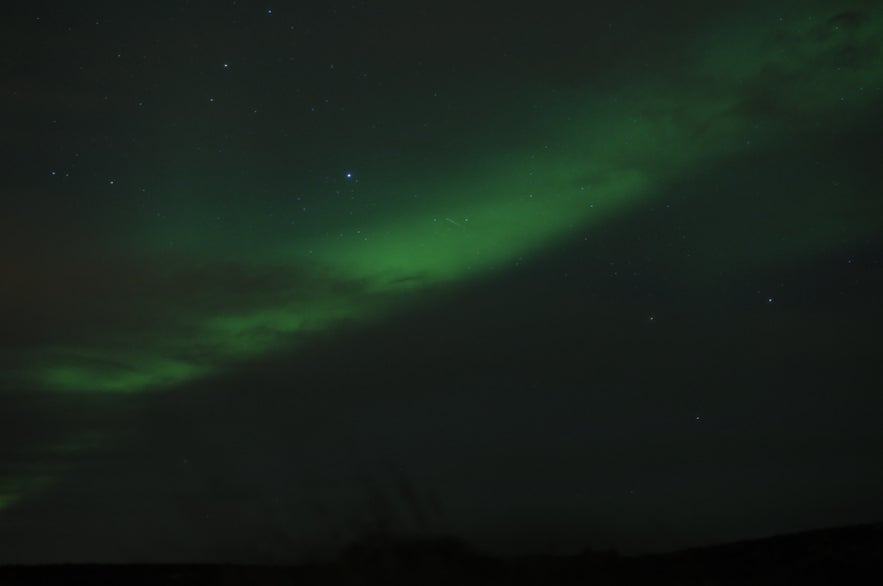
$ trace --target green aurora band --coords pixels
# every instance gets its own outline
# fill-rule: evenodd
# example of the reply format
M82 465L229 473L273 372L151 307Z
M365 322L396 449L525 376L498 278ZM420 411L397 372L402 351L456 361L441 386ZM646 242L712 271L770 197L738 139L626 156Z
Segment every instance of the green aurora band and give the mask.
M879 102L883 69L879 65L882 34L879 9L860 18L838 10L804 10L803 16L782 21L767 14L761 23L732 20L727 27L684 43L684 63L617 84L600 95L585 89L529 95L519 116L539 99L550 105L523 123L532 139L470 155L431 176L395 176L394 169L359 169L360 176L383 176L382 187L360 187L362 200L398 201L395 205L343 214L337 209L318 210L308 231L281 238L277 230L212 233L202 219L212 211L196 203L173 224L136 226L126 261L138 266L176 255L166 250L167 241L190 253L208 273L202 292L180 298L169 292L156 302L125 296L152 316L135 341L129 339L126 321L113 322L77 340L41 348L21 375L47 390L93 393L129 393L160 390L215 373L229 365L299 343L307 333L322 331L342 321L383 318L405 295L512 266L515 261L633 209L695 169L759 148L773 151L821 117L840 125L852 124ZM233 303L206 303L211 291L225 287L224 268L231 259L257 274L253 296ZM837 230L821 227L810 238L765 252L764 262L834 247ZM198 282L200 272L183 257L151 285L172 292L181 279ZM260 277L263 271L291 271L291 281L262 288ZM867 233L879 230L879 219L865 218L863 224L849 227ZM248 218L247 200L235 200L230 213ZM819 209L805 212L813 221L836 222ZM110 310L125 300L104 299Z
M169 390L188 381L216 375L247 360L308 343L310 333L326 331L342 323L382 319L421 291L512 268L519 258L541 253L559 242L635 210L690 174L750 151L772 153L795 142L823 118L827 128L853 126L879 106L883 73L881 6L865 6L860 16L844 4L799 2L780 16L781 6L735 14L723 24L685 41L657 71L641 70L632 79L619 75L603 89L519 90L517 101L498 106L500 137L483 135L457 159L402 171L386 161L359 167L359 199L348 208L338 202L311 211L299 226L279 225L279 218L301 217L301 203L293 196L271 221L255 215L247 183L201 188L183 178L163 195L177 212L166 223L133 220L115 245L119 258L75 261L60 278L56 265L46 268L57 282L83 288L71 310L54 293L43 303L63 319L51 340L25 351L5 373L5 383L55 392L127 396L133 393ZM845 231L855 235L879 233L883 217L836 213L827 197L806 192L804 206L784 212L803 229L785 243L758 224L753 235L760 252L738 249L731 260L761 266L837 248ZM45 491L71 467L69 455L99 446L102 433L92 429L84 438L74 435L57 445L35 446L53 457L52 466L23 467L0 476L0 511L16 506L23 498ZM219 198L228 202L226 215L242 219L221 231L205 218L216 215ZM327 190L327 186L298 184L278 187L279 195Z

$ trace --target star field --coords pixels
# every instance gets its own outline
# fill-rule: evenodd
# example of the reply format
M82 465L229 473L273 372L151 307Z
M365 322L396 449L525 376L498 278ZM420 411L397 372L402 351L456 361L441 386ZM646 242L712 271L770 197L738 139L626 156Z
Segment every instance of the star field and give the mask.
M881 9L833 0L758 2L727 8L695 2L512 7L368 3L161 2L148 4L38 2L14 8L3 26L4 56L0 245L3 259L0 496L0 562L97 561L289 561L371 529L455 533L496 551L586 547L658 550L880 518L883 478L874 463L883 441L874 415L879 407L883 207L880 194Z

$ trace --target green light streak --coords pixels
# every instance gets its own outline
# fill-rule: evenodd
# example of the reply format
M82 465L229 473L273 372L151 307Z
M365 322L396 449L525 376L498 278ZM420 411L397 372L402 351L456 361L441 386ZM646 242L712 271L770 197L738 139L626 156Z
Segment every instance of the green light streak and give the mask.
M56 479L60 477L72 467L72 458L85 452L92 451L99 447L103 440L102 434L92 431L76 433L62 442L28 446L36 453L40 453L40 466L27 465L17 473L7 471L4 475L0 475L0 513L21 504L25 500L48 490L56 483Z
M176 385L205 374L209 371L198 364L149 354L117 354L110 350L96 353L102 357L99 361L79 354L53 361L53 367L37 371L37 383L48 388L66 391L103 392L121 393L138 391L146 388Z
M565 232L611 215L641 194L646 182L640 174L624 172L602 184L590 187L588 191L572 188L569 193L528 192L516 182L501 189L508 196L487 200L477 195L472 202L456 202L444 207L415 211L378 224L368 231L362 241L351 245L317 242L309 244L319 260L351 278L364 279L373 282L373 289L381 291L402 286L412 288L461 279L486 269L501 266L558 238Z
M393 294L454 282L509 265L521 256L540 252L576 231L588 229L647 202L674 180L751 149L775 150L822 117L843 125L860 118L879 100L883 69L879 66L882 34L878 7L869 18L855 19L837 10L806 9L783 20L754 13L755 22L734 22L688 43L684 53L692 60L673 71L652 72L600 94L582 90L547 98L556 108L530 120L532 138L516 146L503 145L475 160L441 161L432 177L396 176L389 168L374 174L382 178L359 193L362 200L387 202L395 194L421 193L419 198L377 211L362 208L350 215L343 204L328 206L303 220L310 228L281 232L275 224L265 231L245 198L234 200L231 215L254 219L221 231L193 218L212 216L195 195L171 224L143 226L149 244L133 243L138 253L148 255L173 243L210 264L232 258L249 266L283 265L299 275L306 263L332 285L320 295L295 287L268 296L256 289L251 302L204 308L169 299L169 315L186 314L186 328L169 316L138 332L124 351L102 339L126 336L110 327L76 348L59 347L44 353L27 374L43 388L57 391L128 393L165 389L214 373L230 364L292 345L310 333L328 329L343 320L363 320L381 316L394 309ZM811 239L794 239L779 255L801 255L835 243L842 229L819 230ZM513 125L529 109L522 103L511 105ZM280 215L294 216L299 204L289 203ZM868 221L863 230L879 230L880 221Z

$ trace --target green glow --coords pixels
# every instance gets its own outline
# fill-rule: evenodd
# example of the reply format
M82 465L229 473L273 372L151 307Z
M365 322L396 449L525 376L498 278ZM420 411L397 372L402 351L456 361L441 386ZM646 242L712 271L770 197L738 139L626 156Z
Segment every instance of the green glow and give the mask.
M111 351L96 352L102 359L90 358L81 354L54 360L51 367L37 371L38 382L47 388L68 391L105 392L131 392L153 387L170 386L184 382L206 373L206 369L195 363L155 356L148 353L143 355L125 354L116 354Z
M743 93L746 87L757 92L759 84L776 83L776 91L755 98L769 100L770 104L812 115L831 110L837 115L837 109L848 110L847 106L868 106L879 98L881 75L880 59L881 15L879 6L861 5L862 14L852 11L848 3L838 10L824 3L806 3L791 10L784 10L772 5L769 11L778 10L778 15L767 13L766 18L775 22L775 26L759 34L745 35L745 28L752 25L735 19L729 27L704 38L696 45L697 54L703 55L698 64L702 78Z
M870 18L859 21L802 2L782 18L755 12L683 43L684 64L620 82L602 92L581 89L564 92L531 90L517 103L501 105L501 117L513 127L524 124L526 139L513 145L502 139L488 152L469 152L438 161L432 174L395 168L388 161L362 170L367 178L353 201L341 200L305 211L292 194L320 188L316 185L277 185L273 206L255 206L249 185L182 184L157 197L174 210L169 220L133 220L130 239L120 246L135 258L161 253L191 255L210 267L231 260L250 267L285 266L295 276L290 284L265 286L260 283L242 299L228 302L224 291L217 291L218 303L205 305L167 293L167 311L133 336L109 324L79 345L45 351L26 374L48 390L123 393L167 388L214 373L230 364L297 343L304 335L329 328L342 321L377 318L393 310L401 290L412 292L510 266L520 257L541 252L568 236L639 208L680 178L750 150L765 149L771 153L822 117L844 125L859 119L881 98L881 29L879 8L869 9ZM871 217L835 219L816 201L788 214L805 224L823 222L811 233L804 231L778 245L769 228L753 236L765 245L750 262L805 255L836 245L846 229L864 233L879 231L882 220ZM223 224L214 221L218 198L229 202ZM553 106L528 116L537 100Z
M20 503L23 499L33 495L36 492L44 490L50 486L53 481L53 477L48 475L32 475L34 476L0 477L0 511L11 508Z
M358 316L359 308L351 305L343 296L324 300L316 300L309 303L284 306L277 306L245 312L209 317L205 319L202 332L198 339L209 349L209 353L225 358L233 359L251 356L270 350L284 340L292 341L296 335L319 331L328 325L349 317Z
M0 478L0 512L20 504L24 499L32 497L51 488L55 484L56 480L72 467L71 457L96 448L102 443L104 437L100 433L88 431L78 433L60 442L39 446L29 446L33 449L38 449L44 461L37 470L33 470L31 466L27 465L16 474L8 472Z
M625 172L598 185L593 185L588 193L576 187L560 194L544 191L528 192L515 181L503 186L504 199L475 197L473 201L455 202L444 208L418 211L379 223L365 235L367 239L354 245L316 242L310 244L324 263L351 277L375 281L380 289L399 286L418 287L441 281L456 280L490 267L499 266L534 250L565 232L605 218L640 194L646 182L638 172Z
M1 511L7 508L11 508L19 499L19 495L16 493L8 493L0 492L0 511Z

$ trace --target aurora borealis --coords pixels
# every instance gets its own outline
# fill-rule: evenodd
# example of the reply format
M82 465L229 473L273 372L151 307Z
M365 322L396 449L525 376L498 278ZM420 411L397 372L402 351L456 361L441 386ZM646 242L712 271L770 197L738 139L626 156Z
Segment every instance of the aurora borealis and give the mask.
M1 561L286 560L323 546L359 525L366 492L394 493L403 481L445 510L444 516L384 509L391 519L422 519L494 547L524 547L518 532L546 534L563 548L580 541L629 549L658 549L883 516L873 498L883 483L872 462L883 441L873 414L880 406L881 245L883 206L879 193L883 10L867 2L752 2L731 10L697 3L475 8L323 3L267 6L254 2L40 3L17 8L5 24L2 254L3 344L0 518ZM583 528L573 534L566 508L576 510Z

